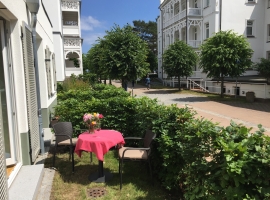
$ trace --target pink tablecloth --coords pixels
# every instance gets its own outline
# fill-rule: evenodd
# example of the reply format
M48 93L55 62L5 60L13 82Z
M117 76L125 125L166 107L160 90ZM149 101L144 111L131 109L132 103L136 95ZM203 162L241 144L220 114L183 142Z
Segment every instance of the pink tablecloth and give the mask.
M80 134L75 148L75 152L80 158L81 156L81 152L83 151L94 152L96 155L98 160L103 161L103 159L104 155L108 152L110 148L118 144L124 144L125 142L123 137L121 133L117 131L113 130L101 130L97 131L97 129L94 134L90 134L87 132Z

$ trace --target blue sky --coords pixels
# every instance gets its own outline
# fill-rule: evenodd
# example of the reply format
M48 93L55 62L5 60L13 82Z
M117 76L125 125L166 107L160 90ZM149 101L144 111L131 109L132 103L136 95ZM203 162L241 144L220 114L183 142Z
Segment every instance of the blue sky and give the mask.
M95 41L98 37L102 37L105 35L105 31L110 29L116 24L122 27L128 23L133 25L132 21L134 20L155 21L159 13L159 6L160 0L82 0L81 15L81 28L83 41L83 45L82 47L83 53L87 53L91 46Z

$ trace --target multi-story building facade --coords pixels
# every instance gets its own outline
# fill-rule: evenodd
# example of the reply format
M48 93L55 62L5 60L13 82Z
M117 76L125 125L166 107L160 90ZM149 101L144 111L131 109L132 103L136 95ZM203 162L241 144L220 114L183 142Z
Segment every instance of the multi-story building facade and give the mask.
M158 29L158 77L165 80L167 77L162 68L162 55L169 45L178 40L184 40L197 51L199 52L199 46L209 37L221 30L231 30L246 37L251 47L254 51L252 58L252 62L258 62L260 58L270 58L270 10L270 0L240 0L236 1L232 0L160 0L160 15L157 19ZM206 74L203 74L198 66L194 66L194 72L191 79L203 80L207 80ZM253 69L249 69L242 75L245 76L258 75L257 71ZM264 86L266 89L262 97L270 98L268 94L269 86ZM245 90L241 94L245 95Z
M45 0L44 3L48 13L53 25L53 35L55 54L55 58L57 74L56 73L57 81L61 82L72 74L78 75L83 73L82 56L82 43L80 22L81 8L81 0Z
M57 62L59 54L61 59L61 53L56 55L60 50L64 56L64 50L61 38L56 38L53 29L53 18L49 17L48 13L48 9L56 7L54 3L46 10L45 3L49 0L0 0L0 41L1 48L0 59L0 199L8 199L8 190L16 179L20 174L24 165L31 165L36 159L39 153L44 151L43 130L49 126L50 115L53 107L56 103L56 68L65 70L64 66L61 62ZM81 43L77 43L79 45L70 47L72 53L66 52L66 56L74 56L73 53L80 49ZM76 15L77 16L79 8L77 6ZM62 14L62 9L57 12ZM77 57L81 57L78 52Z

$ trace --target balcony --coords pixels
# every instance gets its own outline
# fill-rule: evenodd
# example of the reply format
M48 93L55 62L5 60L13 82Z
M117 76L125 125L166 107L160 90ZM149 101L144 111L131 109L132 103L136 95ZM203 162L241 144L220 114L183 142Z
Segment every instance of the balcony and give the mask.
M189 40L188 43L191 47L195 48L199 48L200 44L201 46L201 41L199 40Z
M174 15L174 16L167 20L163 22L163 28L166 28L171 25L181 20L186 17L186 10L184 10L180 12ZM202 16L202 12L201 8L189 8L188 11L188 16Z
M79 16L78 17L78 12L74 12L64 11L62 13L63 19L62 24L63 22L63 34L69 36L80 36L80 30L78 22Z

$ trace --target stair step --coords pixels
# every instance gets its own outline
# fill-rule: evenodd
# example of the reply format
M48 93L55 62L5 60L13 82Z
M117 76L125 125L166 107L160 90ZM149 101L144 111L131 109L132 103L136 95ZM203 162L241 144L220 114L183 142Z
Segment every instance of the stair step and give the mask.
M37 165L28 165L22 166L18 174L9 189L9 200L16 200L20 199L21 200L35 200L37 196L41 183L44 173L44 164L41 164Z

